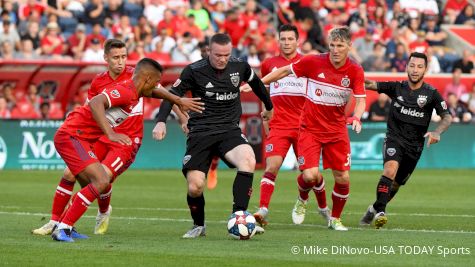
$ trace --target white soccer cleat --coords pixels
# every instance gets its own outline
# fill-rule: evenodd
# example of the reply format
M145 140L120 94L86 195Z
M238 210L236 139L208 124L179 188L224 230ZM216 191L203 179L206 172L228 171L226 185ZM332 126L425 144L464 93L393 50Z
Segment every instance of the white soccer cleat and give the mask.
M332 218L329 223L329 228L333 230L340 231L348 231L348 228L343 225L341 221L341 219L337 218Z
M372 222L375 217L376 213L377 213L373 206L374 205L370 205L367 210L363 217L360 219L360 223L359 224L363 226L367 226L371 225Z
M112 212L112 207L110 204L109 207L106 213L101 213L99 210L96 218L96 222L94 230L94 234L98 234L102 235L106 233L108 229L109 225L110 216Z
M328 207L322 209L320 208L318 208L318 213L324 218L327 223L328 224L331 220L330 212Z
M297 200L297 201L292 211L292 219L294 224L302 224L305 218L305 216L307 208L307 201L301 200L299 196Z
M51 235L53 231L54 227L55 227L57 222L50 220L49 222L45 224L41 227L37 229L32 230L31 233L35 235Z
M266 208L262 208L261 206L258 211L253 214L253 215L256 220L256 222L260 224L260 226L264 227L265 226L269 223L268 222L266 218L268 214L268 209Z
M265 232L264 228L261 227L257 225L255 227L256 232L255 234L261 235L259 234L264 234Z
M206 236L206 226L202 226L194 225L192 229L191 229L186 233L182 236L182 238L189 239L195 238L203 236Z

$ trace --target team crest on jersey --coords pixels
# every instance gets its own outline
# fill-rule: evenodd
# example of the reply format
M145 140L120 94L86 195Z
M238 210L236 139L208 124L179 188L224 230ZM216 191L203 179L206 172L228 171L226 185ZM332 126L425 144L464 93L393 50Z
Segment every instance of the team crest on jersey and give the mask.
M88 151L89 156L92 158L97 159L96 155L91 151Z
M232 83L235 87L238 87L240 83L240 80L239 73L231 73L230 76L231 76L230 79Z
M173 85L172 86L172 87L176 87L180 85L181 81L180 79L177 79Z
M350 80L346 75L343 79L342 77L341 84L343 87L349 87L350 84Z
M394 148L387 148L386 153L390 156L394 156L396 153L396 149Z
M427 103L427 98L428 96L423 95L419 95L417 99L417 103L420 108L424 107Z
M118 90L117 89L113 89L115 90L112 90L110 94L112 98L119 98L120 96L120 94Z
M447 105L445 101L441 101L441 105L444 110L447 110Z
M183 165L186 165L189 161L191 159L191 155L185 155L183 159Z
M299 156L298 158L298 162L299 166L306 164L305 163L305 161L304 156Z
M273 150L273 144L267 144L266 147L266 152L272 152Z
M140 142L140 138L139 137L135 137L134 142L137 144L141 143Z

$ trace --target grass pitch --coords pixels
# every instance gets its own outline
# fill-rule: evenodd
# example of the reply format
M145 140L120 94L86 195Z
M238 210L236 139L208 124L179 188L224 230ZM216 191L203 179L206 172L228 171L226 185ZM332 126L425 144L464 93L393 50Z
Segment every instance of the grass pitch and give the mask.
M342 217L343 223L351 229L347 232L337 232L328 230L323 220L316 212L315 198L312 192L307 216L303 225L292 225L290 213L297 196L295 179L297 172L282 172L278 177L270 208L270 223L265 234L248 241L237 241L227 237L226 222L231 210L234 171L220 170L218 174L218 185L215 190L205 191L207 236L194 240L184 240L180 238L192 225L186 201L186 184L179 170L163 171L128 171L120 177L114 187L112 200L113 212L108 233L103 236L93 236L94 220L98 208L94 204L77 224L79 232L90 235L89 240L79 240L71 244L53 242L51 238L31 235L30 230L48 222L53 194L61 175L60 171L0 171L0 266L250 266L471 266L475 265L475 170L416 170L413 176L387 208L389 221L384 229L363 228L358 225L359 219L375 197L375 188L381 172L374 171L352 171L350 195ZM256 172L249 212L254 212L258 205L260 172ZM333 180L329 172L323 172L326 179L327 200L330 205Z

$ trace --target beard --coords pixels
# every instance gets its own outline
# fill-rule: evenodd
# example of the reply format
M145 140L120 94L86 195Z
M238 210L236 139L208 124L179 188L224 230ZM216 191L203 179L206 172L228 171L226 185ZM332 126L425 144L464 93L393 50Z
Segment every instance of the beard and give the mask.
M412 84L416 84L423 80L424 76L424 74L423 74L418 78L420 79L415 80L411 77L412 76L408 74L408 79Z

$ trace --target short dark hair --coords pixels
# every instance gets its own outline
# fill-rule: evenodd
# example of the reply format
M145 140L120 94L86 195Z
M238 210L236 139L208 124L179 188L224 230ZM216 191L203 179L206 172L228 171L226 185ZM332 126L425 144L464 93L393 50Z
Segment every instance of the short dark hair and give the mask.
M299 35L298 30L296 26L291 24L285 24L280 26L278 32L280 37L280 33L286 31L293 31L295 34L297 40L299 39Z
M163 72L163 67L158 62L153 59L149 58L143 58L137 62L136 67L136 71L138 71L143 68L152 68L154 71Z
M426 54L418 52L412 52L409 57L408 62L409 62L412 57L419 58L425 59L424 60L426 68L427 66L428 60Z
M126 45L123 41L116 39L109 39L105 42L104 47L104 53L107 54L112 50L110 49L117 48L122 48L126 47Z
M218 33L214 35L211 38L210 42L210 46L214 43L216 43L222 45L226 45L230 43L231 43L231 39L229 35L227 34L222 33Z

